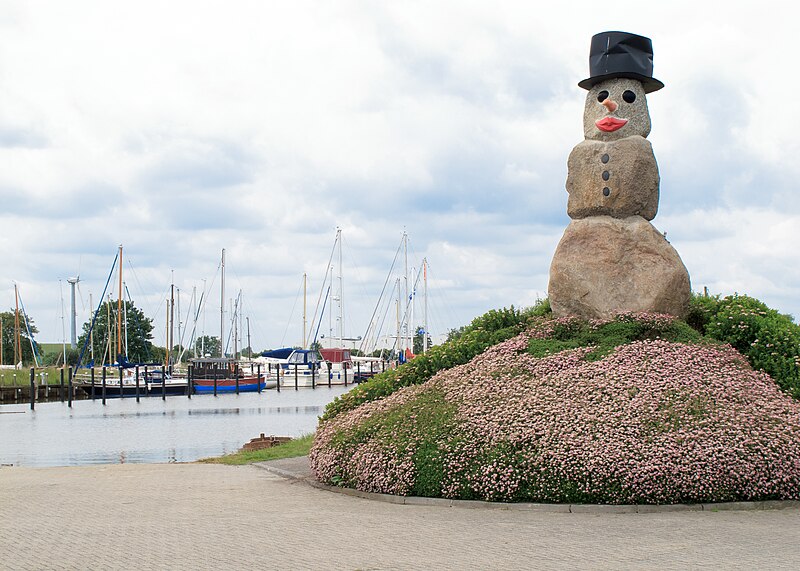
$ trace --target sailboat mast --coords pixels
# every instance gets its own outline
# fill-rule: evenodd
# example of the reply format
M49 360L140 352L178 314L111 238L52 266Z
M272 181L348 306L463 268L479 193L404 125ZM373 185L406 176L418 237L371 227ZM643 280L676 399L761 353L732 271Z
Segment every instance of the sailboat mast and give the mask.
M203 310L202 314L203 314L202 332L201 339L201 352L200 356L205 358L206 354L205 352L206 330L206 313L204 309L206 286L207 284L205 279L203 279L203 291L201 295L201 299L204 302L199 305Z
M220 358L224 357L224 306L225 274L225 248L222 249L221 266L221 276L220 299Z
M302 348L305 349L307 348L306 342L307 336L307 273L304 272L303 277L303 335Z
M15 283L14 287L15 291L15 314L14 345L15 355L14 364L15 366L22 361L22 355L20 335L19 312L19 302L18 285Z
M396 311L396 326L397 330L396 343L397 349L402 351L401 344L401 330L400 301L401 290L400 289L400 280L398 277L397 282L397 288Z
M176 299L175 303L177 316L177 335L180 345L183 341L182 330L182 322L180 301L181 299L180 288L176 288Z
M404 250L404 280L403 303L408 304L409 289L408 291L408 239L407 234L404 230L403 236ZM409 331L409 326L407 322L403 324L403 328L402 330L404 334L403 341L403 348L404 352L408 345L407 338Z
M246 317L247 332L248 350L248 358L252 360L252 349L250 333L249 321L249 317L250 316Z
M124 344L124 355L127 357L129 354L128 339L127 309L127 302L123 296L123 318ZM123 289L127 292L127 287L123 281ZM128 293L128 299L130 299L130 295Z
M170 325L169 321L170 313L169 300L165 300L167 301L166 305L165 328L166 345L165 358L165 367L169 367L170 355Z
M342 261L342 243L341 230L339 227L337 235L339 252L338 259L339 266L338 270L339 292L339 336L339 347L343 347L344 327L343 296L343 277L342 270L343 266Z
M173 278L171 285L170 295L169 312L169 338L170 344L168 348L168 355L171 356L171 352L174 346L174 318L175 298L174 291L175 293L174 280L174 273ZM172 360L168 358L168 366L170 360Z
M123 268L123 246L119 245L119 265L118 269L119 285L117 305L117 355L122 354L122 290Z
M108 353L109 360L108 363L113 363L111 355L113 351L113 338L112 317L111 312L112 302L111 293L109 293L107 299L107 337L106 348L104 348L104 352L103 359L105 364L106 350Z
M232 355L235 360L236 356L238 347L237 342L237 335L238 331L237 324L238 297L235 302L232 298L230 301L231 307L232 323L231 330L233 345L232 350L233 348Z
M428 300L427 295L428 291L427 286L427 259L423 257L423 278L424 290L423 321L423 325L424 329L423 334L423 353L427 352L428 346Z
M90 356L91 354L92 367L94 367L95 354L94 353L93 330L90 326L89 336ZM89 293L89 314L91 319L92 314L93 302L92 295L93 294Z

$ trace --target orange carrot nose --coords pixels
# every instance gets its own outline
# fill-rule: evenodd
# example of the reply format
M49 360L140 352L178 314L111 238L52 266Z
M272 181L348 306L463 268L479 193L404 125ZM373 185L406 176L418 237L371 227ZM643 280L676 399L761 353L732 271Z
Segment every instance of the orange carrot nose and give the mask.
M618 104L611 99L610 98L606 98L600 103L607 108L608 112L613 112L618 108Z

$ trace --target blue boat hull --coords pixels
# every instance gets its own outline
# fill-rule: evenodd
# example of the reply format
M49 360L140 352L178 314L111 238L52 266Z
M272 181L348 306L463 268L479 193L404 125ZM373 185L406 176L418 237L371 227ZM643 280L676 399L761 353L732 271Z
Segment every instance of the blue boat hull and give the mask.
M238 389L239 392L253 392L266 389L266 380L259 383L240 383ZM214 393L215 389L213 384L193 384L194 392L198 394ZM235 385L221 382L217 384L216 392L219 394L222 393L235 393L237 389Z

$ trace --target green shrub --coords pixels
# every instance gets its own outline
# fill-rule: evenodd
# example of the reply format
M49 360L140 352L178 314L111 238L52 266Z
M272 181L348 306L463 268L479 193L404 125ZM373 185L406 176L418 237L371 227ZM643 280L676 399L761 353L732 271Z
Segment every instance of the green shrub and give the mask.
M623 314L616 316L613 320L604 322L593 322L570 318L557 320L552 327L552 333L544 338L536 337L530 340L528 348L529 353L539 358L565 350L581 347L595 347L585 358L590 361L596 361L611 353L615 347L636 341L661 339L667 341L682 343L697 343L701 341L701 335L682 321L656 316Z
M714 296L694 294L693 293L688 313L685 319L686 323L705 336L707 326L714 315L718 312L720 301L719 296Z
M701 332L713 338L730 344L746 357L753 367L768 373L782 389L796 398L800 398L800 326L793 322L790 316L781 314L760 301L749 296L735 294L724 298L699 296L694 297L690 314L697 324L702 326Z
M734 295L723 298L716 296L693 296L686 322L644 315L621 315L609 322L599 325L575 319L558 319L547 339L532 339L528 352L538 357L581 346L596 347L586 358L591 361L601 359L617 346L639 340L658 339L683 343L698 343L703 335L718 341L729 343L747 357L753 366L770 374L782 389L800 399L800 328L789 316L783 315L750 297ZM336 399L326 407L321 421L328 420L363 403L386 397L400 388L425 382L439 371L466 363L490 347L513 337L530 325L552 315L548 299L538 300L535 306L522 310L513 307L490 311L457 330L451 331L447 342L434 347L398 368L380 374Z

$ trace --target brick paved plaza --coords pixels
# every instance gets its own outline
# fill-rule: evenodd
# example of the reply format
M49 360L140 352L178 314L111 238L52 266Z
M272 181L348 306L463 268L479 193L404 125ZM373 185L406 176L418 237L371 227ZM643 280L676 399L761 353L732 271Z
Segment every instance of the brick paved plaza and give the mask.
M0 569L627 569L702 568L797 569L800 565L800 509L754 511L684 512L641 514L555 513L477 508L399 505L345 496L286 479L254 466L235 467L198 464L142 464L54 468L0 467Z

